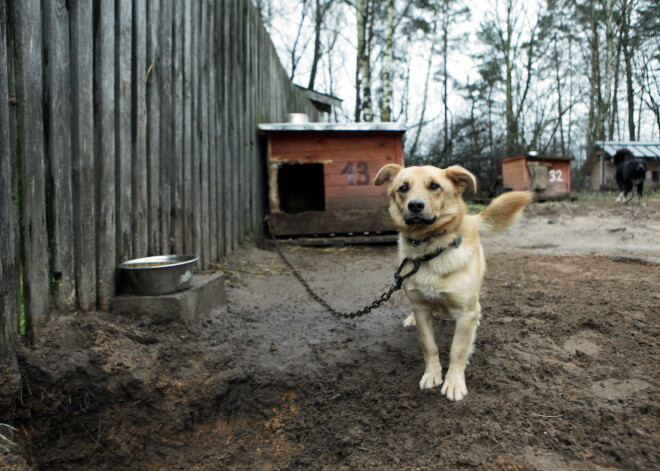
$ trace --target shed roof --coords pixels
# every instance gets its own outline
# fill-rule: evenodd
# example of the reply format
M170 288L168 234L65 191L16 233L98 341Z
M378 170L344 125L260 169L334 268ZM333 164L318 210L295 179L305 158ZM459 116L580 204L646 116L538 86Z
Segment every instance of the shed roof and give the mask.
M525 155L523 156L515 156L503 158L502 161L505 162L522 159L533 160L559 161L571 161L575 159L570 156L552 156L530 155Z
M619 150L624 149L628 149L635 157L642 158L660 158L660 142L646 142L624 141L596 141L596 146L604 151L607 155L612 156Z
M296 87L304 91L310 99L316 104L326 107L328 112L330 111L331 107L340 108L342 104L343 100L337 97L306 88L296 84Z

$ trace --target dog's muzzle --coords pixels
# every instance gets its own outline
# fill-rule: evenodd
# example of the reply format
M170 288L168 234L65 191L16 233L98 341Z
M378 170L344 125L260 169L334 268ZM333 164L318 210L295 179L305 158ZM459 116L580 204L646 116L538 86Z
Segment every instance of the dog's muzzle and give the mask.
M413 199L408 202L407 209L408 210L404 216L404 219L407 225L428 224L426 225L432 224L436 221L436 216L430 217L424 214L424 210L426 206L424 201L419 199Z

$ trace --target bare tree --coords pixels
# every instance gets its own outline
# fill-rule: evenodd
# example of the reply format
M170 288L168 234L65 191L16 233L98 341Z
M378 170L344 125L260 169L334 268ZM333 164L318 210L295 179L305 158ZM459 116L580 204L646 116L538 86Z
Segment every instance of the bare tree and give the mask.
M394 34L394 0L387 0L387 24L386 33L385 56L383 70L383 94L381 110L381 120L385 122L391 121L392 107L391 108L392 98L392 76L393 56Z

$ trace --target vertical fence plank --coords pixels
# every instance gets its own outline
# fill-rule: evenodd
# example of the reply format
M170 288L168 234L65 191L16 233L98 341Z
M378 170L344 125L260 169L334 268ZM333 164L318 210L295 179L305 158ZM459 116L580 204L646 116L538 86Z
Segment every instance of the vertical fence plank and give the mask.
M160 218L159 214L160 202L160 89L161 71L159 39L160 0L148 0L147 18L147 69L146 73L147 99L147 188L147 215L148 255L157 255L161 253Z
M241 164L240 160L241 144L241 123L240 121L242 113L240 102L241 96L240 83L240 78L242 57L240 55L241 42L240 19L240 1L233 0L229 3L232 5L232 19L231 26L232 28L231 55L233 66L229 68L232 78L232 106L231 110L232 116L232 121L234 124L231 136L233 140L233 151L231 155L232 162L231 181L233 182L232 187L231 221L232 241L231 250L235 249L240 238L241 229L239 215L239 208L242 191L243 182L241 179Z
M233 162L232 157L234 150L232 144L234 142L232 134L234 123L234 118L232 114L231 63L231 32L230 28L231 18L231 0L222 0L222 27L221 34L222 38L221 63L223 89L222 102L223 130L223 178L222 182L223 194L223 219L224 251L229 253L233 244L231 211L232 199L232 186L231 182Z
M96 305L96 260L94 196L95 194L94 173L93 68L93 27L92 4L85 0L70 0L71 26L71 84L72 118L71 124L72 136L72 169L73 225L76 291L78 306L84 310L93 309Z
M46 317L49 307L48 244L46 220L46 192L44 126L43 105L42 46L43 42L41 6L39 2L17 2L13 7L15 16L14 21L16 36L15 41L16 89L18 129L18 138L20 142L20 163L21 167L20 182L21 191L22 229L21 251L24 256L24 273L23 282L25 297L25 306L28 328L38 338L39 323Z
M132 251L134 257L145 257L148 253L147 209L148 189L147 164L147 97L146 80L148 67L147 62L147 0L134 0L133 7L133 33L132 38L133 46L132 113L134 150L133 159L132 190L133 242Z
M119 261L125 261L131 259L133 254L132 179L133 170L132 165L133 158L131 109L132 91L132 7L131 0L118 0L116 12L118 35L116 41L117 52L116 89L116 156L115 160L117 171L116 177L117 219L117 236Z
M97 13L98 23L95 41L95 119L96 177L97 197L96 219L97 225L97 296L99 309L108 309L111 297L115 295L117 252L116 238L115 163L115 9L114 0L100 0Z
M226 39L224 35L224 2L215 2L215 13L213 17L213 30L214 34L213 49L213 59L215 70L215 82L213 86L216 92L214 104L215 110L215 128L214 132L217 163L216 168L217 196L217 212L218 222L216 228L215 237L218 243L218 256L222 257L226 254L224 222L225 218L225 199L224 176L225 172L224 163L227 158L227 152L225 147L226 137L225 129L226 117L225 87L224 80L225 73L224 64L224 50Z
M172 253L173 247L171 210L172 212L172 190L173 172L172 168L173 150L173 124L172 109L173 103L172 94L173 90L172 51L172 33L173 27L172 14L173 2L163 1L160 6L159 46L160 52L159 56L160 68L159 72L160 96L160 214L161 240L161 249L163 253Z
M159 60L160 64L160 70L158 75L160 87L160 225L161 249L163 253L172 253L172 220L171 216L172 206L172 158L173 154L172 123L172 2L164 1L160 6L159 46L160 50Z
M64 0L54 0L44 3L44 41L47 65L45 79L47 115L45 130L47 137L47 173L48 177L47 200L58 204L47 204L47 222L49 230L51 289L57 309L63 312L70 311L74 308L76 302L74 284L75 279L74 262L72 213L71 154L71 125L69 52L69 16Z
M198 49L198 69L199 73L198 80L199 85L198 96L198 125L199 131L197 157L200 162L200 178L201 220L201 240L202 268L206 270L208 261L209 253L208 210L209 204L208 181L208 137L207 133L208 107L208 84L206 46L207 46L206 35L207 23L206 18L207 0L200 1L200 19Z
M176 252L181 253L183 249L183 236L184 228L183 205L183 85L183 16L184 2L173 2L173 48L172 52L173 56L173 109L172 113L173 125L173 136L172 169L173 173L172 188L172 235Z
M192 119L193 93L192 73L193 15L193 2L185 2L183 13L183 117L182 131L183 135L183 158L182 162L183 168L183 203L184 237L183 252L190 254L196 254L193 239L193 183L192 179L193 161L193 147L192 143L193 133Z
M250 172L249 181L254 182L250 187L250 197L251 207L249 232L256 231L260 236L260 215L261 209L259 199L259 188L265 184L259 171L259 155L257 137L255 130L257 125L257 106L258 101L257 88L258 46L259 17L256 9L250 9L249 13L250 42L249 62L250 66L248 82L248 109L250 114L249 118L250 156Z
M248 179L248 174L247 170L248 166L247 125L247 95L246 91L247 85L247 47L250 40L247 33L246 11L248 6L248 2L239 2L238 7L238 23L239 37L244 39L238 42L238 55L239 63L237 69L237 75L239 94L239 102L237 110L238 114L239 132L239 153L243 156L243 160L239 165L239 181L241 182L239 190L238 233L238 239L243 240L246 234L246 221L248 217L249 190L251 183Z
M199 2L193 2L192 7L192 27L194 31L191 40L191 65L192 69L190 83L191 89L191 121L192 131L191 144L193 157L191 174L192 180L192 202L193 224L192 231L193 253L202 258L202 210L201 187L201 169L199 155L200 143L199 122L199 115L200 99L199 92L200 88L199 79L200 74L199 69L199 56L198 52L199 44L199 28L202 15Z
M235 243L234 232L233 210L236 196L232 184L236 150L235 141L234 89L233 70L232 66L234 59L233 34L232 25L235 20L233 13L234 7L233 0L225 0L223 28L224 42L224 55L223 74L225 78L225 97L224 102L226 118L226 148L225 152L226 158L224 163L225 171L224 175L225 203L225 250L228 252L232 250Z
M254 118L254 98L253 94L254 86L254 48L255 32L253 18L254 9L246 8L246 34L249 39L246 43L246 78L245 83L246 117L245 121L247 166L246 173L247 175L246 180L252 184L247 185L246 192L247 205L245 218L246 222L244 236L252 232L254 229L253 221L254 217L255 203L253 189L258 186L255 171L255 152L256 124Z
M207 35L207 50L206 50L208 69L208 100L206 104L208 111L208 126L206 132L208 133L209 175L209 227L208 231L209 235L209 255L208 260L211 262L218 262L218 240L216 236L218 224L218 189L217 170L218 164L216 150L216 137L215 132L216 116L215 112L216 108L216 71L214 57L215 32L214 27L215 23L214 18L215 9L211 1L206 7Z
M10 136L9 132L10 122L8 100L2 99L0 103L0 222L0 255L0 320L0 358L13 351L15 339L18 332L18 296L20 271L17 259L15 225L15 208L13 198L14 186L13 182L14 168L10 146ZM0 68L0 96L9 97L9 78L7 65L9 61L6 32L8 27L7 15L5 2L0 2Z

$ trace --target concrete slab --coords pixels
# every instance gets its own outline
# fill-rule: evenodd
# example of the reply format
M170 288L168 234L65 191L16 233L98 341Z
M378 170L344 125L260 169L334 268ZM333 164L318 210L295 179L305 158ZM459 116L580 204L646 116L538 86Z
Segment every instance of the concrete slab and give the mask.
M111 310L114 314L129 316L145 316L151 319L156 323L179 322L191 327L210 317L212 313L224 309L226 302L226 297L223 274L198 274L193 276L190 289L174 293L155 296L143 296L131 294L122 294L111 299Z

